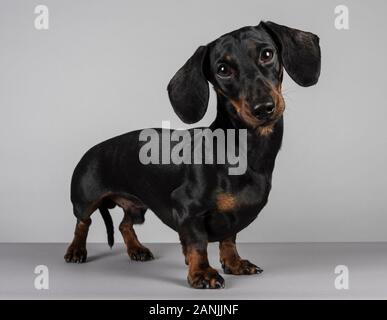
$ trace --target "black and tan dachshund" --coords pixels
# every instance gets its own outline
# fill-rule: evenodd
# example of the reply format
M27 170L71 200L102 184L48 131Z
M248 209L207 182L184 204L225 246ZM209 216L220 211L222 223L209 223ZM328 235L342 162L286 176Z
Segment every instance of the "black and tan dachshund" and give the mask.
M71 186L71 200L77 221L74 238L65 255L66 262L86 262L86 241L92 213L99 208L107 229L109 246L113 246L113 224L108 209L118 206L124 210L124 217L119 227L131 259L143 261L153 259L152 253L138 241L133 224L143 223L145 211L149 208L167 225L178 232L188 268L188 283L195 288L224 288L224 281L217 271L208 264L207 247L209 242L219 241L220 261L225 273L237 275L254 274L262 272L260 268L239 256L236 246L236 235L254 220L267 202L271 187L272 175L277 154L280 148L283 134L283 115L285 104L281 92L283 67L297 84L306 87L317 83L320 73L321 57L318 37L311 33L268 22L262 22L257 26L245 27L224 35L205 46L200 46L171 80L168 87L170 101L179 118L186 123L194 123L202 119L206 111L209 98L209 82L213 85L217 98L217 117L208 129L243 129L247 134L247 169L241 175L229 175L230 163L218 164L143 164L139 158L140 149L146 142L140 140L140 131L129 132L96 145L85 154L74 170ZM155 129L160 136L164 129Z

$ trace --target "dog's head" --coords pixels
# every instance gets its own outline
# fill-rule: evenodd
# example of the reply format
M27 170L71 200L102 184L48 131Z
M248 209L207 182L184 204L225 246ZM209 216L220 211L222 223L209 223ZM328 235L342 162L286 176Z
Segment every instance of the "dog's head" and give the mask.
M193 123L202 119L207 109L209 97L209 89L208 82L212 83L220 99L225 99L230 107L225 110L231 116L243 123L249 128L261 130L271 128L277 120L281 118L285 107L284 100L281 93L281 86L283 75L283 66L294 81L300 85L307 87L317 83L320 73L321 56L320 54L319 39L316 35L270 22L261 22L257 27L245 27L222 36L205 46L199 47L193 55L175 75L167 86L171 103L179 118L186 123Z

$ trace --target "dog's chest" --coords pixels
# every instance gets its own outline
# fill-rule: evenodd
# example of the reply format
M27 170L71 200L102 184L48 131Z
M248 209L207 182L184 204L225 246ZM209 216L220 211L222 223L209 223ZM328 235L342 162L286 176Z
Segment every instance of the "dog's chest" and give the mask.
M215 192L213 196L213 210L210 211L207 220L207 225L210 241L217 241L223 238L236 233L242 230L254 220L265 205L267 201L268 196L271 186L270 181L270 177L264 175L255 176L254 182L243 187L235 187L231 184L227 189L220 189Z

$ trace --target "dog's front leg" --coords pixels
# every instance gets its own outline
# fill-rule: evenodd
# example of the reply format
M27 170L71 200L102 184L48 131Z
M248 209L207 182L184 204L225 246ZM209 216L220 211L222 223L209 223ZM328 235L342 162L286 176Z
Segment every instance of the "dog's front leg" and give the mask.
M202 289L207 288L216 289L224 287L224 280L215 269L210 266L209 263L207 253L207 243L208 245L207 236L204 227L200 218L189 218L182 223L179 229L179 234L185 257L186 264L188 264L188 275L187 280L191 287Z
M226 239L219 242L220 256L220 260L223 269L226 274L241 275L258 274L262 272L263 270L250 262L241 258L238 253L235 242L236 238L236 234L234 236Z

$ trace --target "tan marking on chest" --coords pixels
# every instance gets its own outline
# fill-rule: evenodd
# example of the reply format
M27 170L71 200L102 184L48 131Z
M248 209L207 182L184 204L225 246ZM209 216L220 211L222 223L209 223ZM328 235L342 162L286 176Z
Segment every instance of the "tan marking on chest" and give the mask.
M229 212L235 209L237 205L237 198L233 195L229 193L219 193L216 198L216 206L218 211L223 212Z

